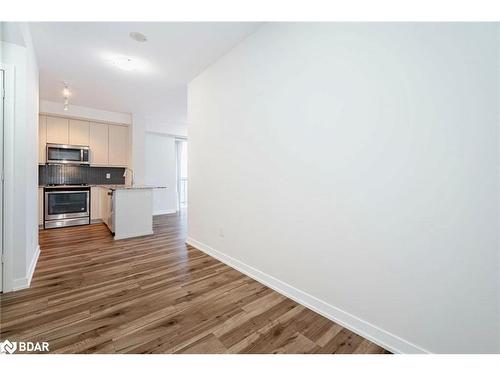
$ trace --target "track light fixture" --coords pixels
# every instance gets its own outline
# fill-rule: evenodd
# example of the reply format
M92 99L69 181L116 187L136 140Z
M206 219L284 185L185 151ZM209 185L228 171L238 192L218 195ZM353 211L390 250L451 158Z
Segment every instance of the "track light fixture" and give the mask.
M70 93L69 91L67 82L64 82L63 96L64 98L64 111L67 111L69 106L69 99Z

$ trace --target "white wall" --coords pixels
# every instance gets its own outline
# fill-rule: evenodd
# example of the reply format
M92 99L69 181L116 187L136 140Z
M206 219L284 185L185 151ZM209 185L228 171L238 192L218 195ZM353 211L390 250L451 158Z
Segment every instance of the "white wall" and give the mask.
M499 36L496 24L300 24L266 24L190 83L188 90L189 155L190 182L189 187L188 241L291 295L312 307L396 351L453 353L476 352L500 352L499 266L498 73Z
M187 137L187 128L186 124L175 122L163 122L139 113L133 114L133 124L131 129L132 135L131 137L132 141L132 161L131 166L135 173L137 183L141 184L145 183L146 177L145 173L146 165L145 155L146 153L145 147L146 135L147 132L166 135L173 137L179 136L182 137Z
M22 36L23 41L22 45L1 41L2 55L2 61L12 73L12 77L8 75L7 80L12 79L14 90L7 92L7 103L13 103L13 122L5 124L6 141L5 150L6 173L5 182L5 210L6 234L10 242L5 249L7 258L4 290L8 291L29 286L39 253L38 242L38 165L37 161L38 155L38 69L29 29L26 23L4 23L2 27L5 35L13 35ZM10 105L6 111L10 111Z
M40 113L59 115L62 116L79 117L91 120L118 123L130 125L132 122L132 115L128 113L115 112L98 109L70 104L67 111L64 111L64 103L61 97L61 102L55 102L44 100L40 100Z
M157 133L169 135L183 137L187 137L187 126L185 123L169 122L166 123L153 121L148 121L146 128L148 132L152 132Z
M153 192L153 214L156 215L176 212L178 206L177 202L176 173L176 151L175 138L170 136L147 132L145 138L145 184L160 187L166 187L166 189L155 189Z
M26 265L26 273L27 277L31 278L39 254L38 233L38 141L39 97L39 75L36 57L30 31L27 24L22 24L21 26L26 46L26 138L18 140L21 147L22 153L25 159L26 177L26 230L25 234L26 238L27 250L26 258L28 261Z

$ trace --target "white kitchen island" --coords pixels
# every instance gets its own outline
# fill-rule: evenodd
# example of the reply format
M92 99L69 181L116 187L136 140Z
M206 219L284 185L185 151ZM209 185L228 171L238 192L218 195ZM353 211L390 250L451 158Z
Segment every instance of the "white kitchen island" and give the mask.
M110 230L114 235L115 240L148 235L153 234L153 189L162 187L140 186L110 185L105 187L108 189L106 207L106 214L104 220Z

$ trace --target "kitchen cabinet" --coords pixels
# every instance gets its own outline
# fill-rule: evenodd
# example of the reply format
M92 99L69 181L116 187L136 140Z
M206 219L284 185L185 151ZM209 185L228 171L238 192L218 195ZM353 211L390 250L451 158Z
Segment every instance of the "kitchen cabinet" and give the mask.
M89 146L89 139L90 135L89 130L89 122L87 121L78 120L70 119L69 122L69 144L76 145Z
M117 188L113 189L111 199L110 222L107 227L114 233L114 240L149 235L153 233L153 188L147 187L139 187L137 188Z
M97 187L91 187L91 220L97 220L102 218L101 213L101 189L103 188L95 186Z
M111 193L111 190L107 188L102 187L101 189L100 187L100 200L101 216L104 223L109 227L111 223L110 221L111 219L111 208L112 202L111 204L112 195L107 193Z
M47 116L46 119L46 143L64 144L68 144L69 140L69 120L66 118Z
M90 142L89 141L90 151L91 165L108 165L108 124L96 123L91 122L89 126Z
M128 127L124 126L110 124L108 127L108 137L109 141L108 143L109 147L108 151L109 161L109 166L127 166L128 140Z
M39 115L38 141L39 148L38 153L38 163L41 164L45 164L46 162L46 151L47 135L46 116L44 115Z
M44 197L43 188L38 188L38 222L39 226L42 225L43 225L44 217Z
M80 120L41 114L39 114L39 123L38 164L46 164L46 143L80 145L89 146L90 150L90 161L92 166L103 166L126 167L128 164L129 142L129 127L126 125L99 123L85 120Z

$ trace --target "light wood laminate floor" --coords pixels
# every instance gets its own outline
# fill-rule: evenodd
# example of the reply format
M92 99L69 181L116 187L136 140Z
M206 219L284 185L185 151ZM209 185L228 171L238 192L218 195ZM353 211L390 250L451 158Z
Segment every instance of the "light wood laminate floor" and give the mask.
M41 253L30 288L1 295L1 340L22 341L49 341L51 353L388 353L384 349L283 296L185 243L186 231L186 215L163 215L154 218L154 235L115 242L104 224L40 231Z

